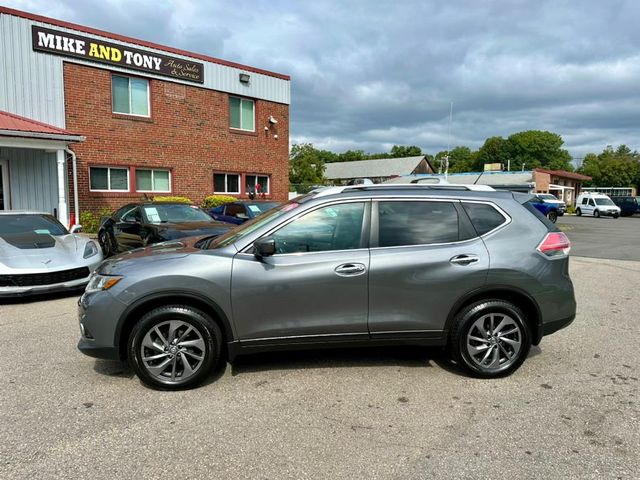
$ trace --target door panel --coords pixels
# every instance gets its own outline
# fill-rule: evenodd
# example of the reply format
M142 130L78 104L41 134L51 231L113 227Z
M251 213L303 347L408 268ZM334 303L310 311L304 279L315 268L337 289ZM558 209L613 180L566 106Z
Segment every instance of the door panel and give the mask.
M117 242L118 250L121 251L126 251L144 246L142 236L143 229L141 224L142 220L140 209L136 206L135 208L123 214L121 218L117 220L113 227L114 231L114 236Z
M238 254L234 259L232 281L232 309L238 335L241 341L262 338L314 335L361 334L366 336L368 300L367 292L369 253L367 249L349 251L308 253L297 255L277 255L259 260L254 255ZM346 264L359 264L364 266L364 273L345 275L335 269Z
M369 329L372 335L383 332L442 330L448 315L455 303L465 293L485 284L489 263L488 252L480 238L458 244L411 247L400 247L378 248L371 250L370 275ZM456 258L462 255L474 256L479 260L466 264L455 263Z
M306 212L272 232L269 236L274 242L276 254L258 259L253 254L239 253L234 259L232 281L232 308L237 331L241 341L280 337L296 337L295 342L329 337L360 335L367 339L369 252L367 245L369 236L368 223L370 202L352 201L323 206Z

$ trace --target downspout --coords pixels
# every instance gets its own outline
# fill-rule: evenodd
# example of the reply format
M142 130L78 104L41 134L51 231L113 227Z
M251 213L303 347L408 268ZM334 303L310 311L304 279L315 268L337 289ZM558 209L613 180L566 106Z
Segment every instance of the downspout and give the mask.
M80 224L79 202L78 197L78 190L77 167L77 163L76 154L69 148L65 148L65 152L71 155L72 161L72 169L74 197L74 205L75 223ZM68 227L73 227L73 224Z

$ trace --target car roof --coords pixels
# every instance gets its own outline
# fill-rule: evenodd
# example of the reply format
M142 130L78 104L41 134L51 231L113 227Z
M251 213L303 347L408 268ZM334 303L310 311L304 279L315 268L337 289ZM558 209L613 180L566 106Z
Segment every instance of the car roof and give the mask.
M500 191L480 189L475 189L473 185L431 184L377 184L375 185L362 185L320 188L311 192L314 199L318 198L341 197L347 196L352 197L390 196L407 197L423 196L428 197L446 197L475 199L479 198L494 199L513 199L513 193L509 191Z

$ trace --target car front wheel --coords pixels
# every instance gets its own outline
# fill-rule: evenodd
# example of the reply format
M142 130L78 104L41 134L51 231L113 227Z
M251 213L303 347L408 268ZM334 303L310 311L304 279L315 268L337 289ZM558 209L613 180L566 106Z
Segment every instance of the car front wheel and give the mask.
M550 211L547 213L547 217L552 223L556 223L558 216L556 211Z
M581 216L582 214L581 209L579 208L576 209L576 214L577 216Z
M173 305L156 308L148 313L134 326L128 341L128 356L129 362L141 381L152 388L167 390L177 390L191 388L200 384L221 361L222 334L216 323L204 312L188 306Z
M461 311L456 317L450 340L450 352L454 360L475 376L486 378L502 377L510 374L520 367L528 355L531 344L531 335L523 312L515 305L509 302L497 299L477 301Z
M107 231L104 230L98 234L98 241L103 251L104 257L109 257L115 253L115 249L111 237Z
M599 218L600 216L600 212L597 210L595 210L594 213L594 217Z

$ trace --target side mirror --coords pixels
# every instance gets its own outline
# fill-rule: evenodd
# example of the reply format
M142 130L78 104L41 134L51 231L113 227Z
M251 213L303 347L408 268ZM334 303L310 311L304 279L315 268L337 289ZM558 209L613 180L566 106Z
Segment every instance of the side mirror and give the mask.
M266 257L271 256L276 253L276 249L275 240L270 237L267 237L256 240L254 243L254 255L258 258Z
M71 227L70 232L71 234L80 233L82 232L82 226L78 224L76 224Z

